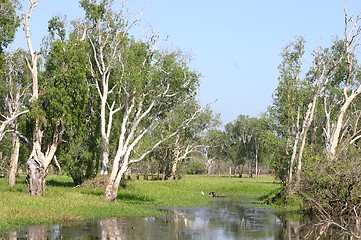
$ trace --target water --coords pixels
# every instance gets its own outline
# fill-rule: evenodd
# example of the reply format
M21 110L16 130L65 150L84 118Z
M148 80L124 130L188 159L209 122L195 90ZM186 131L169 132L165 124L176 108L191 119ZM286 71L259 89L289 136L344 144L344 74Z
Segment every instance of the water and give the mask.
M255 206L247 206L243 203L227 201L214 201L210 206L201 207L167 208L161 209L166 213L163 217L129 218L112 218L98 221L82 223L55 225L51 226L45 225L39 225L25 226L21 231L0 233L0 238L13 239L117 239L127 240L132 239L138 240L181 239L205 239L226 240L239 239L250 240L255 239L259 240L280 239L297 239L300 232L299 228L301 224L297 221L293 222L289 220L281 220L270 208Z

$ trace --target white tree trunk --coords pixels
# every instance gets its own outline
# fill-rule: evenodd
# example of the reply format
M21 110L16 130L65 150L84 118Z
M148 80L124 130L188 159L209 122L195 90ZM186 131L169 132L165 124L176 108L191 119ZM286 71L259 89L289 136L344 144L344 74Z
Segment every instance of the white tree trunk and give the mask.
M176 159L174 159L172 164L171 175L171 179L175 180L177 177L177 172L179 160L178 158Z
M297 117L296 124L296 131L294 143L292 151L292 154L290 162L289 170L288 183L291 184L293 180L293 175L294 161L295 161L298 149L299 135L300 135L299 131L300 113L300 107L298 107Z
M345 100L343 106L342 106L338 115L335 127L335 129L332 133L330 139L330 147L329 152L331 156L335 156L336 152L340 139L340 135L342 128L346 112L348 108L353 101L360 93L361 89L361 84L357 89L357 90L352 93L349 97L345 96Z
M8 185L10 186L14 186L16 182L16 177L18 166L18 162L20 146L20 141L19 136L15 133L13 133L12 147L12 151L11 155L9 172L8 177Z
M345 39L346 52L344 58L347 63L347 78L343 88L343 92L344 98L343 104L338 114L337 120L335 124L335 128L330 137L330 146L329 153L332 157L336 155L336 150L340 141L340 136L346 112L356 97L360 94L361 90L361 84L357 83L358 79L356 80L354 79L354 75L357 70L355 66L354 56L357 46L358 48L359 42L355 42L357 41L361 32L361 28L357 22L361 20L360 16L357 16L356 20L349 18L345 14L345 24L346 24L344 33ZM355 85L358 87L349 94L350 90L349 87ZM350 22L352 27L348 30Z

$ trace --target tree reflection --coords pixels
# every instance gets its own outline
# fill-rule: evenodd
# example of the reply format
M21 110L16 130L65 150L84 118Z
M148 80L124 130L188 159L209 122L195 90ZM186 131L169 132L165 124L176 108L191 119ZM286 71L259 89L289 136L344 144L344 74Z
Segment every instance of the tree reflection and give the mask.
M315 239L353 239L352 235L340 230L328 222L321 221L303 217L298 215L288 215L284 213L275 213L273 209L257 206L244 206L244 203L217 200L207 207L164 208L165 214L161 217L131 218L123 219L117 218L113 218L92 222L50 226L42 225L28 226L20 231L14 232L0 233L0 239L111 239L132 240L155 239L222 239L228 240L240 239L255 240L277 239L282 240ZM359 223L350 221L350 225L355 227L353 231L356 232Z

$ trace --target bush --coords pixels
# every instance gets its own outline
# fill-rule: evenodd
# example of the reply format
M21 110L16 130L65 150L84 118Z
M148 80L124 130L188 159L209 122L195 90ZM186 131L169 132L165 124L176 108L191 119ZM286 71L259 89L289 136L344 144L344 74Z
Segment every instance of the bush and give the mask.
M360 196L361 178L361 160L359 150L355 149L350 149L341 153L337 157L318 156L310 158L305 162L304 175L302 178L301 191L310 209L328 216L346 216L354 213L354 209L357 209L361 202Z
M204 162L200 161L194 161L185 165L184 169L187 174L202 174L206 173L206 166Z

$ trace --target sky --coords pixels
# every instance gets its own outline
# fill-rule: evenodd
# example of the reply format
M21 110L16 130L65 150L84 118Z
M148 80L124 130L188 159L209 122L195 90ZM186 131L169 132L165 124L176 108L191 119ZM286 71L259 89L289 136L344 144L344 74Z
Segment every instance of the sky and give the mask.
M336 35L342 38L344 27L344 7L350 15L357 15L361 10L361 1L356 0L221 0L129 0L127 5L133 18L142 12L140 27L133 29L134 37L143 38L151 32L159 33L162 41L159 47L172 50L179 49L192 56L191 68L201 74L198 98L203 106L211 102L214 113L220 113L223 125L236 119L240 114L258 117L273 103L272 95L277 87L279 74L278 67L282 60L280 54L287 44L295 41L298 36L306 38L306 51L310 57L316 46L328 47ZM46 33L48 20L55 15L66 15L67 20L72 20L84 16L83 10L79 6L78 0L40 0L38 7L34 10L31 25L32 38L35 49L39 49L42 40ZM26 47L24 35L21 27L11 48ZM305 69L312 64L312 57L305 58ZM28 1L23 0L23 8L28 9ZM115 0L115 8L119 8L122 2Z

